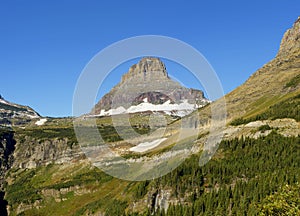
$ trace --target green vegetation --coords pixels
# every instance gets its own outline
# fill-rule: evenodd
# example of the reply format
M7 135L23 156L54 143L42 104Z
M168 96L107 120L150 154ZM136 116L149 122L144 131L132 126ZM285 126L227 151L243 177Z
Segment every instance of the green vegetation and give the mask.
M134 191L133 196L135 200L138 200L144 197L146 194L148 190L148 187L150 182L148 181L141 181L143 182L136 183L132 190Z
M78 186L85 185L90 183L94 183L96 181L99 183L103 183L111 180L112 178L111 176L107 175L96 168L94 168L84 172L73 175L72 178L66 177L68 178L62 178L60 182L46 187L45 188L58 190L62 188L68 188L74 186Z
M279 191L272 194L264 199L258 206L258 207L261 211L259 215L263 216L272 215L300 215L300 185L298 184L297 184L293 186L287 185L283 186Z
M79 216L87 214L94 214L96 213L98 209L103 208L105 205L105 216L115 216L113 215L120 216L125 215L125 210L128 204L125 202L120 201L115 199L111 199L107 197L105 200L103 197L103 199L92 202L79 209L73 216Z
M159 122L160 117L156 122L155 119L155 115L157 114L155 114L148 112L150 113L134 113L122 116L123 115L117 116L116 115L116 119L114 121L122 120L123 119L125 121L129 120L130 125L134 127L135 126L145 126L149 125L150 119L152 117L154 117L154 119L151 119L155 121L151 122L155 125L160 125L161 123L162 122ZM113 120L111 116L105 116L103 117L97 117L96 119L96 123L98 126L109 125L113 125ZM168 124L169 124L180 119L179 117L175 117L164 114L160 114L158 115L163 115L167 123Z
M36 174L36 170L32 169L33 170L26 171L20 174L19 178L15 181L13 185L8 185L6 189L6 194L7 194L6 198L8 202L13 204L20 203L24 203L26 204L35 203L33 202L42 198L38 193L39 190L37 185L32 184L32 179L35 175Z
M31 127L33 128L28 128L24 130L19 129L17 130L17 134L24 138L26 136L34 137L36 139L40 141L43 141L56 138L57 139L63 139L67 138L68 140L68 144L71 148L74 144L77 144L77 141L73 127Z
M20 203L32 203L36 200L43 200L45 207L39 209L25 211L24 215L47 215L50 210L52 215L75 215L96 214L100 212L106 215L216 215L259 215L265 211L265 215L272 215L276 208L285 210L287 206L299 206L299 187L296 182L300 182L299 156L300 152L300 137L284 137L273 131L267 136L256 139L244 138L222 141L215 157L203 166L199 166L200 153L191 157L170 173L156 180L137 182L128 182L110 177L96 168L74 165L61 171L60 165L50 165L30 170L12 170L9 175L16 180L7 186L7 200L13 207ZM129 205L151 195L154 199L161 189L171 189L173 199L185 200L177 205L171 205L166 213L161 209L155 210L153 204L149 209L142 205L137 212L131 212ZM67 200L59 202L48 201L41 191L52 189L59 191L74 186L78 186L92 190L85 195L75 195L72 191L62 196ZM287 184L291 186L287 189L283 186ZM289 199L285 203L283 198ZM267 125L261 128L266 129Z
M105 142L114 142L123 140L122 138L117 131L114 126L104 126L99 128L99 133L100 131L101 136ZM120 127L119 130L121 130Z
M120 216L125 215L125 210L128 204L125 202L124 202L117 200L111 200L109 203L109 205L107 205L105 213L105 216L111 216L116 215Z
M292 118L296 120L296 121L300 121L300 94L297 95L291 98L289 98L283 101L269 107L269 109L264 112L253 117L247 118L238 118L232 121L230 125L238 126L236 125L246 124L253 121L271 119L271 120L283 118Z
M135 133L132 133L132 130L140 134L145 134L149 133L150 129L150 127L144 126L135 126L131 127L127 126L116 126L116 127L109 125L105 126L103 126L99 127L99 131L102 138L105 142L114 142L123 140L122 136L123 137L130 138L130 136L135 136Z
M300 74L299 74L294 77L287 83L286 84L284 87L285 88L292 87L293 88L298 86L300 82Z
M218 152L224 156L222 159L213 159L203 167L199 167L199 157L193 156L175 170L169 174L156 181L161 185L167 185L175 190L174 196L179 197L185 197L189 194L189 203L182 205L173 206L168 209L166 215L230 215L258 215L261 211L263 207L259 203L263 202L269 196L274 193L282 186L286 184L296 185L300 180L299 156L300 152L300 137L295 137L287 138L273 132L266 137L262 137L256 140L248 138L236 139L228 141L222 141ZM295 204L299 202L299 195L295 195L293 199ZM161 215L163 211L159 211L154 215Z
M85 214L86 213L91 214L95 214L96 212L96 210L100 209L104 204L106 200L104 199L100 199L102 200L97 200L88 204L76 211L73 215L74 216L80 216Z
M264 132L268 130L271 130L273 128L266 124L265 125L261 125L258 129L258 131Z
M232 120L230 124L234 126L237 126L242 124L246 124L252 121L256 121L249 118L248 119L240 118L236 118L238 119L234 119L233 122Z
M113 178L111 176L107 175L96 168L84 169L79 172L75 172L70 176L66 175L59 178L59 182L57 184L57 179L51 179L54 177L51 175L58 171L58 165L51 164L45 167L40 167L36 169L25 170L21 171L15 170L11 170L10 173L17 173L12 177L16 178L12 185L7 185L6 192L7 190L7 194L6 198L9 203L14 204L22 203L29 204L33 203L37 200L42 199L42 195L41 191L47 189L54 189L59 190L63 188L68 188L74 186L80 186L98 183L104 183L109 181Z

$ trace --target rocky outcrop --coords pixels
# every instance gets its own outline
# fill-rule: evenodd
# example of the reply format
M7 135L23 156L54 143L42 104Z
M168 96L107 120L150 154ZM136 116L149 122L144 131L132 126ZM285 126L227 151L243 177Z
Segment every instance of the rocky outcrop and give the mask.
M288 29L285 33L283 37L281 42L280 47L278 54L278 56L287 56L287 55L292 53L295 51L299 51L300 47L300 17L298 17L298 18L295 22L292 28Z
M2 186L5 180L4 178L7 171L12 165L13 161L13 153L15 149L15 145L14 134L13 132L8 130L9 129L0 129L0 189L2 189L1 185Z
M147 102L154 104L162 104L168 100L172 103L178 104L185 100L186 100L191 104L197 104L198 107L209 102L205 99L202 91L194 89L189 89L180 85L169 77L164 63L158 58L150 57L143 58L139 63L132 66L127 73L122 76L121 82L117 85L97 103L92 113L97 115L100 114L101 110L106 111L110 109L115 109L122 106L126 109L133 105L141 103L147 99Z
M22 168L36 168L36 167L53 163L59 164L66 163L75 162L79 160L86 158L78 145L74 145L71 147L68 143L68 138L61 138L63 139L56 138L44 140L38 140L32 137L27 136L24 138L17 138L16 152L15 150L14 155L15 161L14 159L13 167Z
M121 83L122 84L129 80L133 78L137 80L142 80L150 82L155 80L158 81L166 79L169 79L168 74L166 68L164 64L160 59L152 57L145 57L138 63L130 67L129 71L125 74L122 76Z
M157 195L155 201L155 207L154 205L155 210L160 209L164 209L166 212L171 202L170 197L171 199L171 192L173 191L169 190L165 190L161 189Z
M0 215L4 215L2 216L8 215L6 207L8 203L4 199L5 191L4 193L5 177L6 173L12 165L13 161L13 153L15 149L15 145L14 134L13 132L6 128L0 128Z

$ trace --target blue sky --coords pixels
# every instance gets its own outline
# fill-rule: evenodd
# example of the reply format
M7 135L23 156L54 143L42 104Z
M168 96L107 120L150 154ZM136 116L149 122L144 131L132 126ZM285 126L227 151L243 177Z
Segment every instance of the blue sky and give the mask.
M196 0L190 1L165 0L139 1L135 0L121 1L69 0L53 1L11 0L0 1L0 94L9 101L30 106L44 116L67 116L72 115L72 104L73 92L78 78L84 67L93 56L110 44L126 38L141 35L163 35L179 39L194 47L204 55L213 67L221 80L225 93L229 92L244 82L250 75L276 55L283 33L290 27L300 14L300 2L295 0L251 1L218 1L214 0L200 1ZM120 77L115 76L106 83L106 90L119 81ZM184 73L177 73L176 78L185 84L190 85ZM129 65L124 64L124 73ZM172 70L170 65L169 74L173 75Z

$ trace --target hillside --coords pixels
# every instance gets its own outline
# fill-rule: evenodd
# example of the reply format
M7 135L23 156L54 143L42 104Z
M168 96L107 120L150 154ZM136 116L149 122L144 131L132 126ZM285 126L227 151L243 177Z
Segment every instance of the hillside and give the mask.
M275 58L253 74L245 83L225 96L227 111L227 125L224 131L224 136L214 157L203 166L199 166L199 159L203 154L203 146L209 134L211 106L220 102L218 100L181 119L164 114L168 128L163 136L166 140L153 150L140 153L128 151L133 146L124 141L118 132L130 130L126 125L119 125L115 129L110 116L94 117L100 134L113 150L132 161L141 161L154 157L158 162L156 167L148 166L149 172L155 173L160 165L159 161L187 147L191 147L193 154L175 169L160 178L143 181L128 181L112 177L92 165L92 161L88 160L79 145L74 132L72 118L49 118L41 125L30 122L22 126L14 125L12 129L1 128L0 141L1 174L6 175L1 180L5 200L0 200L1 205L7 203L7 212L1 207L0 214L19 215L169 215L276 215L299 215L300 149L300 125L299 121L300 99L300 45L299 34L300 18L283 37L278 54ZM134 130L141 135L159 131L161 119L151 120L151 113L130 114L129 121ZM190 144L190 137L184 137L183 141L176 149L172 149L172 145L177 135L177 126L186 121L198 114L201 120L198 125L191 125L197 128L197 139ZM177 157L167 163L176 163Z
M300 62L300 35L299 31L300 25L300 19L298 18L291 29L290 29L285 33L281 43L279 51L276 57L259 69L243 84L225 96L227 112L227 123L237 118L249 118L254 117L268 110L273 105L278 104L289 99L297 96L300 92L300 76L299 72ZM206 109L200 111L200 116L205 118L208 115L210 107L206 107Z

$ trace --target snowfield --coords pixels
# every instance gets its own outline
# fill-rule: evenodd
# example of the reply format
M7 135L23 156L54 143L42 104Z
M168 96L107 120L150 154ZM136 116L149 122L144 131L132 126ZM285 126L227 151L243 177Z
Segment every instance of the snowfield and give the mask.
M158 139L150 142L145 142L138 144L138 145L131 148L130 147L130 151L137 152L141 153L149 150L154 148L159 145L168 138L160 138L162 139Z
M34 123L39 126L40 126L44 124L47 120L48 119L41 119L36 122Z
M121 106L115 109L111 109L107 111L103 110L101 110L99 115L97 116L107 116L120 114L129 113L134 113L151 111L155 112L160 111L165 113L169 115L172 114L182 117L189 114L196 109L201 107L194 104L190 104L187 100L183 100L182 103L178 104L171 104L170 100L169 100L162 104L153 104L148 102L147 98L145 98L142 103L138 104L139 105L132 106L127 109Z
M6 104L10 104L8 102L2 99L0 99L0 103Z

